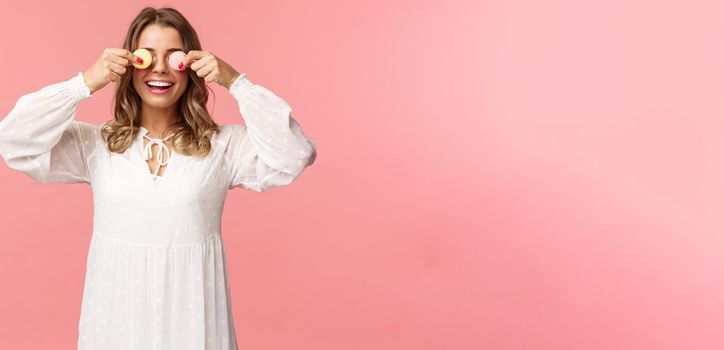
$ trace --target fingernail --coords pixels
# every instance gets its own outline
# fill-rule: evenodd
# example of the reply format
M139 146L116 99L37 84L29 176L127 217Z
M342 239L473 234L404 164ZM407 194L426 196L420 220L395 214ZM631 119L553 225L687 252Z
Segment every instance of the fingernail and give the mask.
M180 63L178 67L180 68L178 69L183 69L184 64L182 63Z
M140 57L136 59L137 62L142 64L143 62L143 61Z

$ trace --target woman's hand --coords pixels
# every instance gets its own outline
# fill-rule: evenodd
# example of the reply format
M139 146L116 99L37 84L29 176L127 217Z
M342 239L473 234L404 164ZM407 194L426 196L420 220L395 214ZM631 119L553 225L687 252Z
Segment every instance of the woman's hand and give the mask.
M92 66L87 70L83 74L85 81L92 93L100 89L112 81L117 82L123 74L127 71L126 67L132 64L133 60L138 59L129 50L118 48L106 48Z
M183 65L195 71L198 76L203 78L208 83L215 82L229 89L234 80L240 75L235 69L225 62L208 51L190 50L186 55Z

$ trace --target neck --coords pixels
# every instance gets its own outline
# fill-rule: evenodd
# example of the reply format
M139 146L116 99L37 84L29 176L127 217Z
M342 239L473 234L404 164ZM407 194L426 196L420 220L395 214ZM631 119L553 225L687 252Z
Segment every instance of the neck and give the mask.
M149 137L161 137L167 128L178 120L176 109L176 105L163 108L159 108L146 105L142 108L140 125L149 130Z

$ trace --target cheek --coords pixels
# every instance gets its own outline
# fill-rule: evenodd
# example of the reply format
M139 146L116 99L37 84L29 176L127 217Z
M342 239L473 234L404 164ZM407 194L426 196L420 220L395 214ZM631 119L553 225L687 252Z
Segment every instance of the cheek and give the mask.
M140 86L140 85L142 81L142 75L138 70L134 70L133 75L132 77L134 86Z
M176 73L176 78L178 82L186 82L188 79L188 74L184 72L180 72Z
M182 76L177 78L177 83L181 89L181 90L185 90L186 87L188 83L188 77L184 75Z

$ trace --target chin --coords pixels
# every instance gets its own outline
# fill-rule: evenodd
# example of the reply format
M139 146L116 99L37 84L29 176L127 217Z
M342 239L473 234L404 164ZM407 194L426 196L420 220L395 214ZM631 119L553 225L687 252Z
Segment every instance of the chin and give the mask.
M159 108L166 108L171 106L175 104L175 101L172 102L168 101L156 101L152 99L150 100L148 99L144 99L144 103L150 107Z
M166 107L175 104L180 97L176 95L178 93L175 91L169 91L165 94L161 95L157 95L144 90L139 94L144 103L154 107ZM145 84L139 88L142 89L146 89Z

